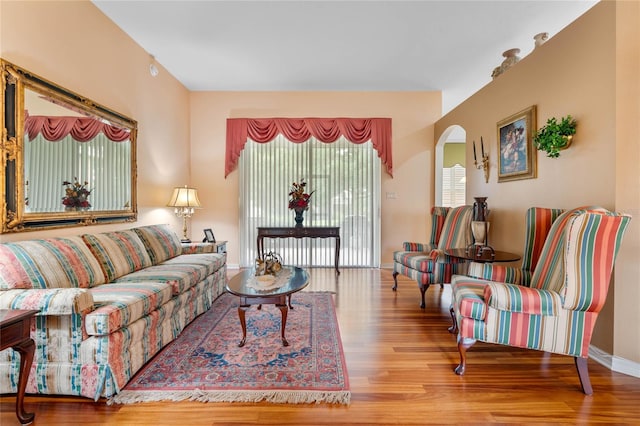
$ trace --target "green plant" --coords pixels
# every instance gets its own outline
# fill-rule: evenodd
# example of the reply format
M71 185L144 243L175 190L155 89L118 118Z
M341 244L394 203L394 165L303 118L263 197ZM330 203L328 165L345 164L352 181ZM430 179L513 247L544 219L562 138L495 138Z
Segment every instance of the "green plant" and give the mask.
M560 119L560 122L554 117L548 119L546 125L539 129L534 135L534 144L538 150L547 151L547 156L553 158L559 157L561 150L567 147L570 142L571 138L576 132L576 121L569 115Z

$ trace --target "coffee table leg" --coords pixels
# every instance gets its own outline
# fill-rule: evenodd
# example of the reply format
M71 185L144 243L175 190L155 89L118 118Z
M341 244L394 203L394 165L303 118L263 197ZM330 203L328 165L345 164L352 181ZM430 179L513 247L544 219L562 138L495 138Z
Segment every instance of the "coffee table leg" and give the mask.
M286 300L285 299L284 303L280 303L276 305L279 309L280 309L282 318L281 325L281 335L283 346L289 346L289 344L285 337L286 319L287 321L288 308Z
M246 323L245 314L246 310L251 306L247 305L240 305L238 308L238 313L242 329L243 335L243 337L241 341L238 346L242 348L245 344L246 340Z

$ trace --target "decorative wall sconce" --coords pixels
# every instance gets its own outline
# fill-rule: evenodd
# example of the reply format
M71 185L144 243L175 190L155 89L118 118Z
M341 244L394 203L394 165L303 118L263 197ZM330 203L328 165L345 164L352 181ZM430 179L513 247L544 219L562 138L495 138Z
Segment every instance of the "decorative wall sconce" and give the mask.
M488 183L489 179L489 157L487 153L486 155L484 149L483 140L481 136L481 160L479 164L478 162L476 152L476 148L475 141L473 141L473 145L474 163L475 167L479 170L484 170L485 182Z
M183 217L183 239L180 241L184 243L189 243L191 242L187 235L187 218L191 217L195 212L195 209L201 207L198 197L196 188L190 188L186 185L183 187L178 187L174 188L171 198L167 206L174 207L174 211L177 217Z

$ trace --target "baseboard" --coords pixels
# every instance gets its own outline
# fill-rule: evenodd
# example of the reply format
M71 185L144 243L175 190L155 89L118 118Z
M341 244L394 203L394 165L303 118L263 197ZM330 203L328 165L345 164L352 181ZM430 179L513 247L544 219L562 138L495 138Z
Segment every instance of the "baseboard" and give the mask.
M393 269L393 263L389 263L391 264L381 264L380 269Z
M602 350L594 346L590 345L589 350L589 357L595 361L613 371L640 378L640 363L639 363L609 354Z

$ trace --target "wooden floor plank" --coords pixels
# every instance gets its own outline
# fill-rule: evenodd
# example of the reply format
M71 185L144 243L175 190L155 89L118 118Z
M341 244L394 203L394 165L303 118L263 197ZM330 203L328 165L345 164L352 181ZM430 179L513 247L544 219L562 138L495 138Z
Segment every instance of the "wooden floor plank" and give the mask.
M25 399L26 410L37 412L35 425L224 425L386 425L516 423L576 424L581 423L638 424L640 420L640 379L613 372L590 359L588 363L594 393L591 397L582 394L572 358L533 351L481 343L474 345L468 353L467 372L462 378L452 372L458 361L455 337L448 333L450 287L432 286L427 293L427 309L419 309L420 295L415 282L399 276L398 292L392 292L393 279L390 271L373 269L343 269L337 278L332 268L310 269L311 283L307 291L333 291L353 397L349 406L322 404L296 405L275 404L170 402L107 406L103 400L96 402L83 398L28 395ZM19 425L14 412L14 396L1 396L0 401L0 425Z

